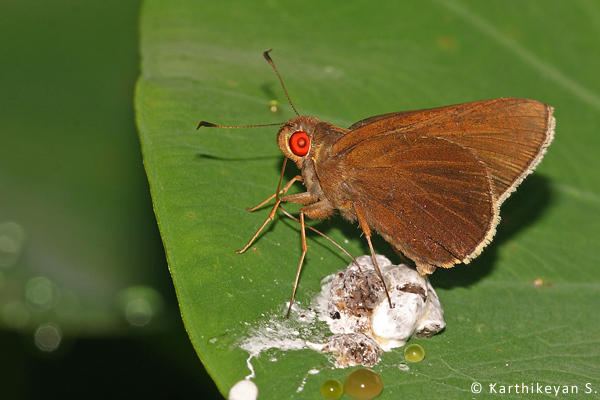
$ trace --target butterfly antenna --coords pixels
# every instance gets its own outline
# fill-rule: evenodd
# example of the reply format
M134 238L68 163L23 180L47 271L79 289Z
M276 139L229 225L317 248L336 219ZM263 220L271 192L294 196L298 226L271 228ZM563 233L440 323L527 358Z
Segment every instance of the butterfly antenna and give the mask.
M226 126L214 124L206 121L201 121L198 126L197 129L198 129L203 126L207 127L218 128L225 128L229 129L244 128L262 127L269 126L280 126L284 124L285 122L280 123L262 124L257 125L235 126Z
M273 61L269 55L268 53L273 49L269 49L263 53L263 55L267 61L272 67L276 73L279 79L284 92L289 103L293 110L297 115L298 116L300 116L296 109L292 103L285 87L282 79Z

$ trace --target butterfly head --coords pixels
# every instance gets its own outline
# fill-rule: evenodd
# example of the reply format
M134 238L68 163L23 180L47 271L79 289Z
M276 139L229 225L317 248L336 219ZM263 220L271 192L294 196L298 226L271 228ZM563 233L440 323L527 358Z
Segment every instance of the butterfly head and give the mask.
M317 118L302 116L290 120L283 125L279 131L277 138L278 144L284 155L294 162L301 168L304 160L310 156L313 148L312 137L318 122Z

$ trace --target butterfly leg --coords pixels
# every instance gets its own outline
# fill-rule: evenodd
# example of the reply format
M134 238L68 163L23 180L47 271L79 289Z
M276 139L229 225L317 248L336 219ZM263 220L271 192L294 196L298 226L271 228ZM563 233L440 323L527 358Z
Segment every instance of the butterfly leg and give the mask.
M244 248L243 248L234 252L238 254L243 253L249 248L259 235L260 233L265 227L269 222L273 220L277 209L279 206L282 200L278 200L275 204L270 213L268 217L247 244Z
M339 248L342 251L355 263L361 272L360 266L357 260L346 250L341 245L336 242L331 238L315 228L308 225L304 226L309 229L323 237ZM300 220L292 215L288 212L280 205L280 210L289 218L293 220L298 223L300 223Z
M327 200L318 201L318 197L311 193L307 192L286 196L279 199L279 202L290 202L298 204L306 204L306 206L301 208L299 212L299 220L301 228L301 235L302 253L295 280L292 294L286 318L290 318L289 317L294 300L303 264L308 248L306 241L306 234L305 215L312 219L321 219L325 218L333 213L333 209ZM291 215L281 208L284 213L290 218L295 219ZM326 236L314 229L309 226L307 227L326 237ZM338 244L327 238L331 241L337 245Z
M272 195L268 198L256 206L249 208L251 207L246 208L247 211L252 212L260 208L275 198L279 195L285 194L289 189L295 182L302 182L302 176L298 175L293 178L277 193Z
M358 221L360 226L363 231L369 246L371 252L373 263L382 282L390 308L394 308L393 307L386 284L381 271L377 262L371 240L372 235L365 216L361 208L353 204L354 209L356 213Z
M251 212L257 210L270 201L274 198L278 198L268 217L262 225L244 248L240 250L234 251L237 253L243 253L249 248L259 235L268 223L274 219L277 209L280 205L283 200L277 197L281 194L285 194L294 183L299 181L302 182L302 177L298 175L292 179L278 192L256 206L251 208L246 209Z
M304 214L301 210L299 213L301 229L301 237L302 253L298 268L297 273L294 284L293 289L292 295L290 300L289 307L287 312L286 319L289 319L290 314L294 300L297 288L302 267L307 251L308 247L306 243L306 236L305 227Z

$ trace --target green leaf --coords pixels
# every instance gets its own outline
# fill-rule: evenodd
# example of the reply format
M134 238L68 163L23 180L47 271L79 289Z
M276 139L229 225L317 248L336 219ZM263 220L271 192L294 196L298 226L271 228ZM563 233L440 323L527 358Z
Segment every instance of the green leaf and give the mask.
M275 74L260 54L268 47L298 111L346 127L363 118L392 111L426 108L499 97L529 97L555 106L557 122L556 138L540 167L502 207L503 220L494 243L472 264L434 273L432 280L446 313L447 330L433 338L416 340L426 349L426 359L403 372L398 365L405 363L400 349L386 354L374 369L384 378L382 398L470 398L472 383L480 382L484 393L511 386L511 399L531 396L515 394L515 385L554 385L585 393L587 384L600 391L599 315L600 293L597 246L600 241L600 136L596 130L600 123L600 44L598 3L547 2L542 0L495 2L461 1L383 2L338 2L181 1L147 0L141 20L142 66L136 94L137 120L157 218L188 333L205 366L225 395L233 384L250 373L240 342L268 316L278 315L282 322L301 252L298 225L279 214L246 253L236 255L268 216L269 206L252 213L245 211L275 192L283 157L275 142L276 127L194 130L201 119L230 126L281 122L293 117ZM261 398L318 398L318 388L328 377L343 381L349 371L332 369L330 359L312 350L282 351L272 349L252 361ZM318 291L320 279L348 265L346 256L326 241L309 234L309 251L299 285L298 301L306 306ZM314 224L356 256L368 251L355 226L336 218ZM375 249L398 262L389 245L379 239ZM281 102L283 112L275 116L266 108L272 99ZM287 180L298 172L288 167ZM541 278L543 286L532 284Z

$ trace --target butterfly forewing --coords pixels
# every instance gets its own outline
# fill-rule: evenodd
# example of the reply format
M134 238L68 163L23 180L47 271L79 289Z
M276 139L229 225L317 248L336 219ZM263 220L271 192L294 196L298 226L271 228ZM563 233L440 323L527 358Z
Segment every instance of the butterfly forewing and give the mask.
M358 122L352 126L353 130L333 147L332 153L343 152L373 136L384 135L394 135L402 132L415 131L430 136L444 137L473 151L474 155L488 167L494 196L501 203L507 196L540 161L553 137L554 127L553 108L535 100L512 98L494 99L425 110L399 112L372 117Z
M501 204L504 200L521 181L527 175L532 172L541 159L553 137L554 131L554 120L552 116L553 108L534 100L518 99L499 99L485 102L473 103L463 111L465 119L458 124L459 129L453 132L450 126L443 126L438 135L445 137L470 149L485 163L490 172L494 194Z
M458 262L467 262L478 255L494 234L498 220L499 206L508 195L539 162L552 138L554 126L551 107L533 100L508 98L470 103L434 109L385 114L360 121L353 125L348 133L332 146L330 155L334 159L344 159L345 180L350 200L363 209L372 227L388 241L417 263L421 270L432 273L436 266L449 267Z

